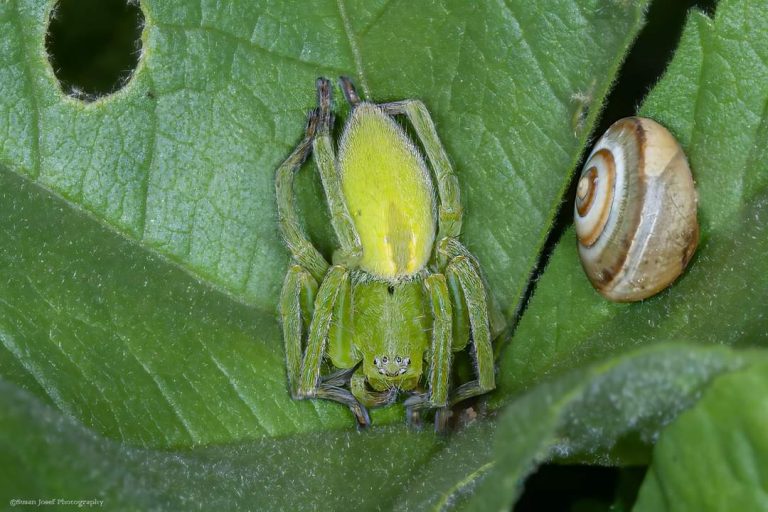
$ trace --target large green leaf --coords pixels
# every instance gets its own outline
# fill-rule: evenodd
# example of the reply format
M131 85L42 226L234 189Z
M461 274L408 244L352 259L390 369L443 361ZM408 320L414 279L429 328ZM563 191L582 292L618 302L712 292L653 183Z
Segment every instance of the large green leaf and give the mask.
M430 107L459 174L467 212L466 240L483 262L504 308L513 311L550 222L567 173L580 152L590 122L571 123L576 112L591 122L597 112L571 97L589 95L598 107L627 46L639 27L643 3L603 10L596 1L561 1L540 11L525 4L482 4L372 3L314 2L310 10L289 2L244 2L223 10L217 2L142 2L146 18L142 58L131 82L117 94L88 105L65 97L59 90L42 48L49 3L15 0L2 5L4 77L0 110L15 113L5 118L0 161L96 215L124 235L173 260L202 279L244 301L272 313L287 259L274 225L273 171L297 140L314 99L313 82L316 75L354 74L367 95L378 101L418 97Z
M238 507L249 510L361 510L386 509L399 495L403 486L439 445L432 434L407 432L404 426L381 428L374 432L359 433L352 430L263 439L231 445L222 445L170 452L142 449L102 437L24 391L0 380L0 431L0 467L5 468L0 484L0 503L7 507L13 499L103 499L103 510L234 510ZM388 464L375 464L379 458ZM7 468L13 468L12 479Z
M258 312L206 287L187 274L113 232L11 172L0 170L0 231L4 241L0 259L3 276L0 323L2 376L37 392L74 417L106 435L139 444L173 446L307 431L309 425L350 427L349 418L330 409L292 401L286 392L279 330L272 315Z
M721 347L700 348L685 344L657 344L564 375L554 381L537 386L509 406L499 421L490 467L469 500L470 508L476 510L501 510L520 493L524 477L539 463L557 458L591 455L598 464L615 463L613 456L627 444L654 442L663 427L682 410L690 406L709 382L720 374L748 364L749 358ZM754 359L765 361L765 351L753 354Z
M301 135L307 111L313 106L315 76L355 75L364 94L379 101L415 97L426 101L460 178L466 212L465 241L480 259L501 307L509 314L515 311L573 165L627 47L641 25L644 2L606 7L598 0L548 2L546 9L523 2L492 3L360 2L235 2L223 8L220 2L142 1L146 19L141 60L130 82L116 94L85 104L62 93L47 61L43 41L52 1L16 0L0 3L0 144L2 172L2 265L7 286L0 290L0 372L107 436L147 445L176 446L348 427L352 418L340 405L291 401L285 388L282 346L276 320L276 297L289 258L276 235L273 171ZM308 168L300 185L302 207L314 236L326 252L332 245L317 180Z
M566 232L553 254L511 344L502 359L504 394L512 393L554 373L643 344L666 339L747 346L768 344L765 306L768 302L768 238L766 234L768 191L768 109L768 41L764 36L768 27L768 12L761 4L747 1L722 1L713 20L696 11L690 15L679 48L666 73L643 104L639 114L659 120L677 135L689 158L699 193L700 247L687 272L671 288L646 302L631 304L610 304L592 289L579 264L573 230Z
M661 435L653 454L653 460L634 509L639 512L744 510L757 511L768 511L768 439L765 434L768 423L768 364L763 360L743 370L719 378L706 391L697 405L683 414Z
M26 496L65 496L103 499L108 509L140 508L181 509L242 508L287 510L306 509L355 509L436 510L468 504L484 510L507 507L520 486L520 479L547 454L591 450L598 454L629 434L655 437L660 426L693 401L699 389L715 376L745 364L743 356L723 348L706 349L684 346L660 346L618 359L614 363L579 371L537 388L514 403L501 419L495 442L489 442L490 423L478 422L446 441L427 433L410 432L403 426L380 428L372 432L326 432L169 452L138 448L106 439L7 382L0 381L0 430L0 467L14 467L16 478L0 480L0 501ZM631 389L630 400L618 399L617 388ZM470 503L466 501L471 490L477 490Z

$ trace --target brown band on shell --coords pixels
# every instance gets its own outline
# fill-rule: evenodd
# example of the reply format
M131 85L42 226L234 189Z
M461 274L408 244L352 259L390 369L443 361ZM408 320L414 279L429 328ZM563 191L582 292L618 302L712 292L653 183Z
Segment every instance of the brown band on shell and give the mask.
M608 131L616 130L620 133L626 130L634 140L635 155L637 166L637 179L635 193L640 195L640 204L646 194L645 152L647 141L645 130L639 117L628 117L617 122L610 127ZM624 231L624 237L616 243L621 244L620 256L607 268L602 273L603 278L592 282L600 291L612 288L613 281L621 275L621 270L625 264L630 252L634 234L641 221L643 210L641 206L630 211L625 210L625 215L632 215L628 221L633 228ZM632 174L627 169L627 178ZM625 158L629 157L625 153Z
M605 171L605 188L607 193L602 204L595 205L600 208L598 220L594 225L593 229L579 237L580 243L587 247L591 247L599 239L608 220L612 208L614 193L616 170L615 160L611 152L607 149L603 148L596 152L590 160L599 159L603 160ZM600 178L594 165L589 172L595 170L596 179L590 181L590 191L589 195L591 204L593 197L590 196L596 195L597 181ZM587 205L582 214L582 208L577 206L578 215L584 216L590 209L592 205Z
M583 217L590 209L595 195L596 182L597 178L597 168L593 166L586 173L579 181L579 188L577 196L577 210L579 215ZM586 191L581 190L582 183L586 183ZM584 195L580 193L584 191Z

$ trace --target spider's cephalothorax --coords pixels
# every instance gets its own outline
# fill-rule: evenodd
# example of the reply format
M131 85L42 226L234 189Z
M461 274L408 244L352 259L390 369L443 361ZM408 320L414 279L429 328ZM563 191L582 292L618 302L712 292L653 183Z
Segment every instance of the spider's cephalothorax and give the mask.
M277 171L276 188L280 230L293 258L283 286L280 305L290 386L294 398L323 398L347 404L363 427L370 423L366 407L390 404L401 391L411 393L405 403L409 410L437 409L436 424L440 429L448 406L496 387L487 294L477 261L458 240L462 215L457 181L426 107L418 99L379 104L361 101L348 78L341 77L341 87L352 109L336 153L331 136L332 121L329 80L317 80L318 107L310 113L304 139ZM321 178L339 246L330 265L305 236L295 212L292 190L294 175L311 152L314 156ZM475 379L452 389L449 382L453 352L472 345ZM418 149L394 119L395 115L406 115L429 158L431 173ZM338 371L322 377L321 372L326 357Z

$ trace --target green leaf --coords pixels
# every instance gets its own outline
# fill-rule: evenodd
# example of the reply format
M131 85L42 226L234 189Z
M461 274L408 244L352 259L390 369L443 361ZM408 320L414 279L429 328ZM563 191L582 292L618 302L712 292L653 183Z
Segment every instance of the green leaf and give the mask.
M767 345L764 305L768 302L768 278L765 255L768 250L768 193L744 205L744 213L731 216L729 233L718 241L713 238L701 245L698 255L684 277L662 295L641 303L629 305L609 304L594 291L580 269L573 232L568 232L553 256L533 300L501 362L503 369L500 391L494 398L500 402L548 374L556 373L586 362L615 356L634 347L667 339L703 344L730 344L738 346Z
M643 4L596 10L596 1L561 1L540 12L526 5L411 4L316 2L310 10L291 4L245 2L228 12L212 1L194 5L170 2L142 2L146 17L142 58L131 82L118 93L86 106L59 92L42 47L49 4L15 0L2 5L4 60L0 110L16 114L5 119L1 162L70 200L152 251L168 257L203 280L262 310L272 312L287 258L274 226L273 171L300 136L307 111L313 106L316 75L355 74L365 94L379 101L414 97L423 99L432 111L461 179L467 213L467 241L485 264L503 307L513 312L554 213L554 206L597 111L572 99L586 95L599 107L627 46L640 26ZM575 129L570 121L577 112L586 118ZM543 137L550 151L520 151L540 147ZM531 169L539 169L536 179L527 178ZM310 205L313 211L321 206L316 198Z
M65 496L104 499L106 509L229 509L240 508L281 510L328 509L437 510L461 508L507 509L526 474L545 458L589 449L599 455L630 432L645 437L656 437L659 427L694 401L701 388L714 377L746 364L743 356L723 347L706 348L669 345L649 348L620 358L608 365L598 365L565 376L549 384L543 384L513 403L500 419L494 443L490 441L494 428L490 422L477 422L448 439L437 439L432 434L409 431L403 426L385 427L362 433L349 431L313 433L168 452L136 447L106 439L10 383L0 380L0 467L14 467L15 478L0 480L0 502L23 496Z
M766 225L768 214L768 165L765 152L768 145L768 41L764 36L768 23L768 12L755 2L733 0L720 2L714 21L696 11L690 15L679 48L666 73L640 109L640 114L665 124L678 137L689 158L699 193L700 247L687 272L669 289L645 302L627 305L609 303L592 289L579 264L573 230L567 231L555 250L516 333L501 362L503 392L497 396L502 399L543 378L585 362L616 355L635 346L666 340L750 346L768 344L764 306L768 301L768 270Z
M742 510L768 510L768 444L765 433L768 422L768 364L763 360L745 369L720 377L708 388L699 402L691 409L680 415L661 435L653 453L653 460L642 487L634 510L638 512Z
M143 1L145 24L141 60L130 82L119 92L87 104L63 94L45 57L44 36L52 1L16 0L0 3L0 161L2 177L0 260L6 285L0 291L0 373L107 436L147 446L177 447L350 427L349 411L330 403L291 401L286 390L281 337L276 321L276 298L289 259L275 229L273 171L301 136L307 110L313 107L315 76L354 75L364 94L378 101L417 97L428 105L460 179L466 216L464 240L481 261L499 303L511 317L546 236L561 193L628 45L640 27L645 2L605 4L598 0L548 2L546 8L527 3L349 2L237 2L224 9L219 2ZM327 254L332 246L317 176L306 168L298 190L309 230ZM402 415L390 407L373 420L378 423Z
M552 381L540 384L510 404L499 420L494 444L489 450L493 455L487 471L465 504L470 510L501 510L514 501L521 491L524 479L537 465L550 460L571 458L590 459L602 465L615 463L618 458L615 454L626 441L637 439L645 443L653 442L664 425L694 402L706 384L714 377L745 364L742 355L721 347L703 348L682 344L662 344L644 348L583 369L571 371Z
M202 285L189 275L83 215L17 175L0 169L0 229L4 242L0 257L4 280L0 300L0 366L4 377L36 392L88 426L111 437L144 445L173 446L303 432L317 424L326 428L350 426L349 418L332 408L297 403L287 394L277 326L274 317L254 310Z
M0 502L7 506L11 499L100 499L105 510L166 510L211 509L228 510L387 509L415 470L442 444L429 433L405 433L405 426L381 428L374 432L359 433L350 429L340 432L324 432L280 438L267 437L254 441L168 452L139 448L102 437L26 392L4 381L0 381L0 432L0 468L15 468L0 481ZM360 464L363 456L373 463ZM380 458L387 464L375 464Z

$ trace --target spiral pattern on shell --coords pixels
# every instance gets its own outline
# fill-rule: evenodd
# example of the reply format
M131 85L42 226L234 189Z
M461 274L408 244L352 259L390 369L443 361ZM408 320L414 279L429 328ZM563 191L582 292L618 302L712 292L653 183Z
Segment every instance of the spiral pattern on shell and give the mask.
M625 302L640 300L651 296L665 288L681 274L690 260L698 242L697 197L691 172L682 148L667 129L650 119L631 117L619 120L611 126L595 145L581 173L574 206L574 219L582 265L594 287L608 299Z

